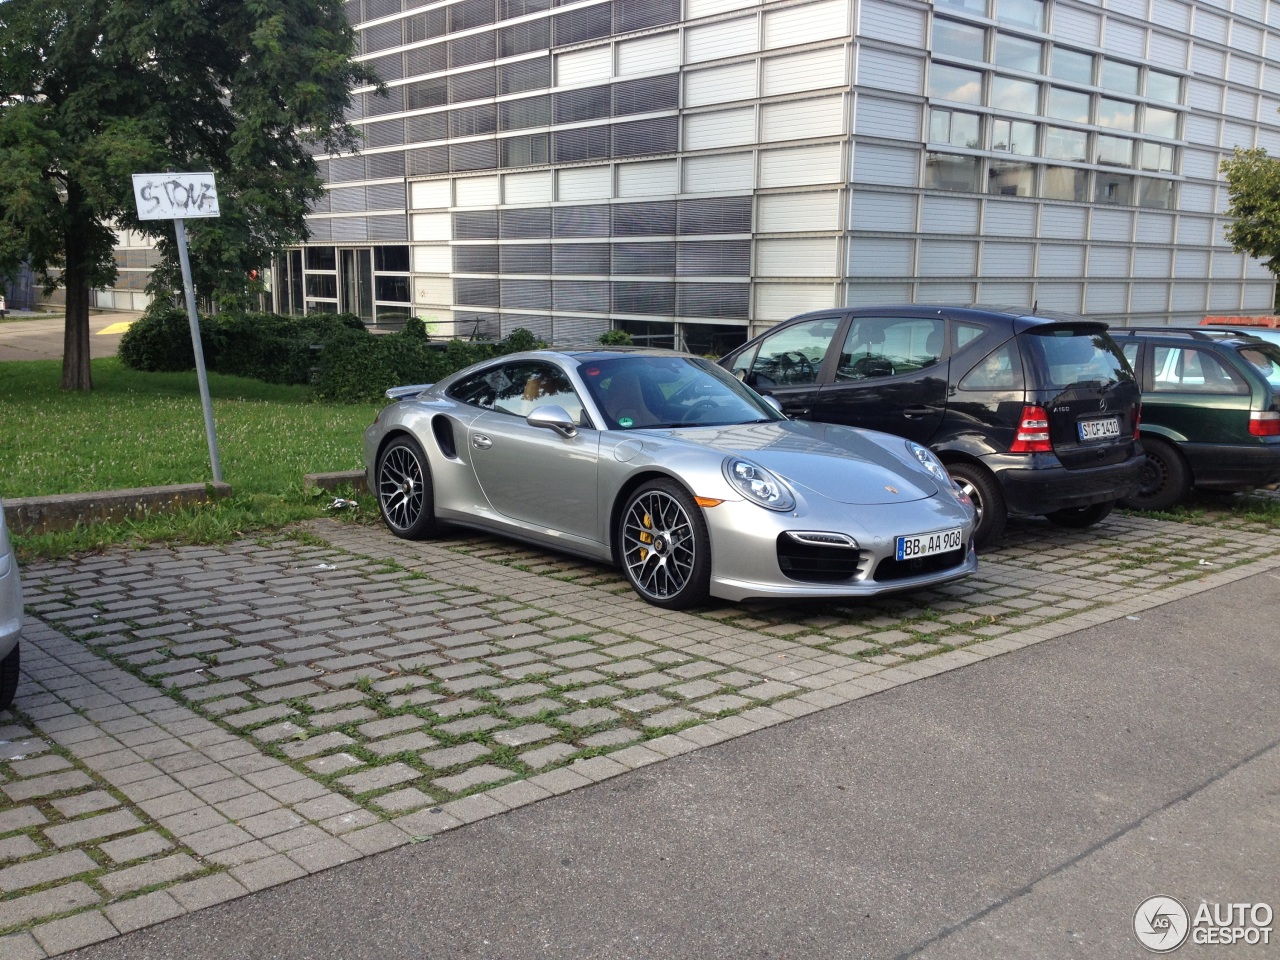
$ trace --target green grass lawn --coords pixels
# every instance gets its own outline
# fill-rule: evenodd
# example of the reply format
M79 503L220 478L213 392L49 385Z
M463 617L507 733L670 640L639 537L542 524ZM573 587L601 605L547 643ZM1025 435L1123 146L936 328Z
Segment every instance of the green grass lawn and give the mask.
M209 481L213 478L195 373L163 374L133 372L111 357L93 361L94 391L86 395L60 390L61 361L21 361L0 363L0 498ZM209 374L209 379L223 478L235 491L231 502L172 518L154 517L136 524L115 524L42 537L15 537L22 553L52 555L134 539L213 540L256 528L276 526L323 511L318 498L304 494L302 480L305 473L361 469L360 436L375 414L377 405L331 405L312 402L308 388L266 384L243 378Z

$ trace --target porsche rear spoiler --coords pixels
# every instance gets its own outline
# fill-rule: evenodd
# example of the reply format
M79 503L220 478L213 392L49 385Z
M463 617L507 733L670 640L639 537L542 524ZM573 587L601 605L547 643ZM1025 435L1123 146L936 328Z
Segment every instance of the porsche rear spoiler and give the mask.
M419 384L394 387L386 390L384 395L391 400L399 400L417 396L432 386L432 384Z

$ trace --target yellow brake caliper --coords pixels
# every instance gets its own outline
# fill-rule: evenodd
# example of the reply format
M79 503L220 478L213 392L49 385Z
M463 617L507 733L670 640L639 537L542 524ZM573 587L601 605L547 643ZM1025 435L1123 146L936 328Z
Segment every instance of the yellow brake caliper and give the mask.
M643 531L638 535L642 543L652 543L653 539L652 534ZM652 529L652 523L650 515L646 513L643 518L642 525L647 529ZM649 552L647 548L642 547L640 551L640 558L642 562L648 559Z

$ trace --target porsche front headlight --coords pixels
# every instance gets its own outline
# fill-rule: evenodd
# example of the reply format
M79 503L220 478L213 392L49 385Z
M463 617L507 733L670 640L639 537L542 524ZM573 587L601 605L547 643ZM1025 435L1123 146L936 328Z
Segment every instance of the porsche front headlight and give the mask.
M906 445L908 450L921 465L937 480L946 487L950 487L952 483L950 476L945 467L932 451L918 443L907 441Z
M791 511L795 506L795 497L784 483L767 470L749 461L739 458L729 458L724 461L724 473L730 484L748 499L765 508L781 512Z

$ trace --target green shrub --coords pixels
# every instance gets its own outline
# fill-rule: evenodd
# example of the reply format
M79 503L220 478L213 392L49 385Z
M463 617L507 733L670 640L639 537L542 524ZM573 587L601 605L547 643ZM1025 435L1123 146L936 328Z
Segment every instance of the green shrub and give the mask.
M302 317L262 313L224 313L209 319L209 339L213 345L212 357L206 357L209 368L222 373L249 377L270 383L289 384L306 384L311 382L313 369L317 363L316 350L341 332L352 329L363 331L364 325L354 315L312 314Z
M597 342L603 345L615 345L630 346L635 344L632 335L627 331L620 329L611 329L601 334Z
M132 324L122 337L118 350L122 362L132 369L148 372L177 372L195 369L195 362L188 317L184 310L157 303ZM202 328L202 347L207 351L206 334Z

